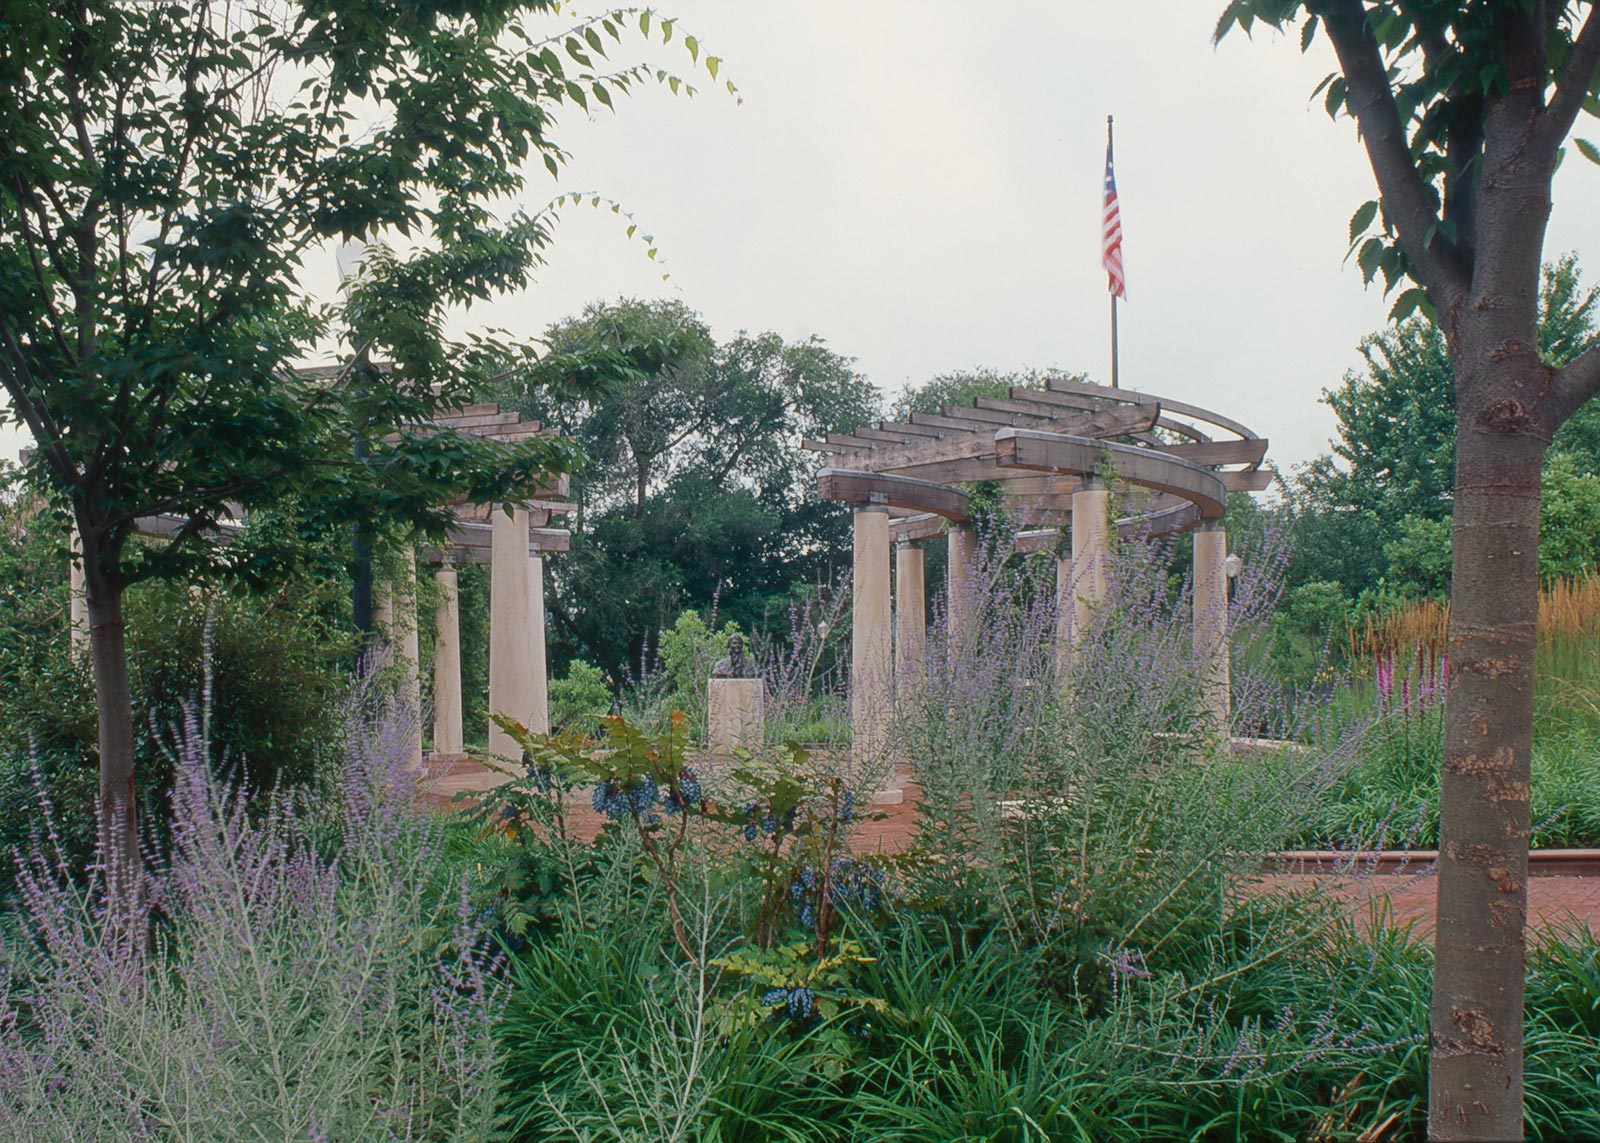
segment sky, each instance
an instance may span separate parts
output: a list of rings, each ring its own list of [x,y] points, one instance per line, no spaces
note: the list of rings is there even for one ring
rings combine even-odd
[[[1119,311],[1122,385],[1210,407],[1244,422],[1272,441],[1268,459],[1286,471],[1325,450],[1335,424],[1319,395],[1359,363],[1358,340],[1384,324],[1390,303],[1346,260],[1349,216],[1375,189],[1351,120],[1331,121],[1310,92],[1334,65],[1324,40],[1302,56],[1297,39],[1263,31],[1210,42],[1223,0],[955,4],[952,0],[663,0],[680,33],[671,46],[643,49],[636,36],[612,52],[690,69],[680,35],[694,34],[740,88],[741,103],[701,75],[693,99],[651,85],[593,116],[563,109],[555,137],[572,155],[559,183],[536,172],[518,206],[534,210],[562,191],[596,192],[624,206],[661,251],[655,262],[609,210],[566,210],[546,267],[531,290],[476,307],[455,323],[535,334],[594,300],[672,296],[703,315],[717,336],[773,331],[789,339],[819,336],[889,394],[952,369],[1055,367],[1109,379],[1108,295],[1099,252],[1106,115],[1113,113],[1129,298]],[[1600,172],[1574,155],[1558,175],[1546,257],[1600,247],[1600,213],[1584,209],[1600,186]],[[332,256],[309,269],[307,287],[327,295],[335,282]],[[12,428],[0,437],[0,455],[14,456],[22,437]]]

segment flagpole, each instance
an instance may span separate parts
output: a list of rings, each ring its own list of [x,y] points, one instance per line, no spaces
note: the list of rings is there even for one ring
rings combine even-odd
[[[1111,388],[1119,388],[1119,364],[1117,294],[1113,291],[1110,296],[1110,334],[1111,356]],[[1109,167],[1113,159],[1113,117],[1107,114],[1107,162]]]

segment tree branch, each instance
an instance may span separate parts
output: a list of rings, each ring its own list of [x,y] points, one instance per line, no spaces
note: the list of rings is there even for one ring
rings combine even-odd
[[[1355,115],[1389,218],[1395,224],[1400,240],[1440,313],[1448,313],[1455,298],[1465,293],[1471,283],[1470,267],[1456,246],[1437,231],[1439,216],[1414,162],[1379,46],[1369,32],[1362,0],[1327,0],[1317,6],[1336,52],[1347,87],[1347,101]]]
[[[1570,132],[1600,65],[1600,6],[1591,6],[1556,84],[1555,93],[1539,117],[1538,144],[1552,156]]]
[[[1597,340],[1560,370],[1555,373],[1552,384],[1553,388],[1555,424],[1559,426],[1585,403],[1600,393],[1600,340]]]

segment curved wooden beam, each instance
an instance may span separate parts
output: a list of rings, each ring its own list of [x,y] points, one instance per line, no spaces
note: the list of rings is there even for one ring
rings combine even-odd
[[[943,535],[945,530],[945,519],[937,514],[929,512],[898,518],[892,518],[889,522],[889,530],[891,539],[896,542],[914,543],[929,540]]]
[[[1195,504],[1205,520],[1224,516],[1226,489],[1221,478],[1206,468],[1147,449],[1085,438],[1026,429],[1004,428],[995,433],[998,465],[1059,473],[1094,474],[1108,461],[1118,477],[1133,484],[1176,495]]]
[[[823,468],[818,475],[818,492],[821,499],[857,504],[883,504],[916,513],[932,513],[954,522],[964,523],[970,520],[969,497],[965,492],[930,481],[837,468]]]

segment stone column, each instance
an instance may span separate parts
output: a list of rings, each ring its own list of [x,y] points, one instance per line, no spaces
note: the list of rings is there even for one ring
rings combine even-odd
[[[1110,491],[1098,477],[1086,475],[1072,497],[1072,553],[1071,568],[1073,624],[1072,637],[1075,643],[1088,628],[1093,612],[1108,594],[1110,547]]]
[[[531,729],[533,724],[532,645],[529,617],[530,590],[528,581],[529,524],[527,510],[498,508],[494,512],[491,545],[489,712],[503,714]],[[490,719],[488,751],[518,760],[522,749]]]
[[[406,724],[408,760],[413,767],[420,767],[422,762],[422,730],[416,578],[414,554],[408,547],[403,554],[398,581],[379,584],[374,601],[375,620],[388,644],[400,677],[396,697]]]
[[[895,671],[897,684],[903,688],[915,686],[921,682],[925,674],[926,614],[925,585],[925,555],[919,544],[900,539],[895,546]]]
[[[458,574],[452,566],[444,565],[435,574],[436,596],[433,687],[434,693],[434,713],[433,752],[436,757],[458,756],[464,753],[464,722],[463,717],[458,587]]]
[[[976,549],[976,532],[970,524],[953,524],[948,528],[947,613],[950,639],[953,648],[970,636],[976,604],[974,580]]]
[[[869,504],[857,506],[854,517],[851,686],[852,755],[857,764],[878,765],[886,759],[887,729],[892,699],[893,644],[890,623],[890,565],[887,505]]]
[[[1216,728],[1223,733],[1227,733],[1230,713],[1230,668],[1228,627],[1227,546],[1222,520],[1204,520],[1193,533],[1193,652],[1201,675],[1204,704]]]
[[[1073,574],[1073,561],[1063,546],[1058,548],[1056,558],[1056,653],[1055,658],[1058,674],[1064,682],[1071,661],[1071,649],[1076,636],[1075,609]]]
[[[71,529],[69,544],[70,549],[69,566],[69,644],[74,653],[88,654],[89,650],[89,631],[86,596],[86,578],[82,563],[82,545],[78,531],[75,525]]]
[[[530,679],[531,685],[529,729],[542,736],[550,732],[548,705],[548,673],[543,559],[541,554],[529,554],[527,566],[528,584],[528,613],[530,648]]]

